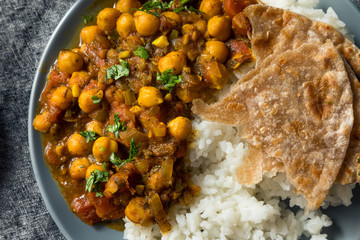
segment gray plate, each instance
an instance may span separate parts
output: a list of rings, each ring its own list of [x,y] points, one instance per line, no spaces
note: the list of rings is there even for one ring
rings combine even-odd
[[[40,134],[32,128],[32,122],[36,113],[38,99],[45,84],[47,74],[49,69],[56,59],[61,49],[70,48],[77,42],[80,30],[84,26],[80,15],[95,15],[98,10],[106,6],[106,3],[102,3],[101,6],[93,6],[95,0],[78,0],[70,9],[61,21],[55,30],[42,56],[35,76],[30,99],[28,119],[28,131],[31,159],[36,179],[47,208],[58,227],[65,237],[70,240],[91,240],[104,239],[109,240],[116,239],[118,240],[123,238],[123,233],[118,231],[113,230],[103,225],[89,226],[84,223],[75,216],[69,209],[49,171],[43,158],[43,148],[41,142]],[[359,185],[355,190],[356,195],[353,200],[353,204],[349,207],[342,207],[330,208],[324,212],[334,220],[334,225],[324,231],[329,234],[329,239],[344,240],[360,240],[360,189]],[[360,14],[359,9],[348,0],[339,1],[337,0],[320,0],[319,6],[324,9],[330,6],[332,6],[338,14],[340,19],[344,21],[350,30],[355,36],[356,43],[360,47]]]

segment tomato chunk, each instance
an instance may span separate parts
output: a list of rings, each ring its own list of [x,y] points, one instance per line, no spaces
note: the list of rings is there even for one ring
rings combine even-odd
[[[91,204],[93,204],[96,210],[96,214],[103,220],[111,220],[118,219],[124,216],[124,207],[120,205],[114,205],[113,200],[104,196],[103,197],[97,196],[96,197],[96,193],[92,192],[93,193],[88,193],[87,196],[88,197]]]
[[[75,212],[78,217],[82,220],[89,225],[92,225],[101,221],[100,217],[96,214],[96,210],[93,204],[92,205],[86,195],[84,194],[79,197],[74,199],[73,200],[71,204],[72,211]]]
[[[224,10],[227,15],[231,18],[232,18],[237,14],[241,12],[248,6],[252,4],[256,4],[258,2],[255,0],[224,0]]]

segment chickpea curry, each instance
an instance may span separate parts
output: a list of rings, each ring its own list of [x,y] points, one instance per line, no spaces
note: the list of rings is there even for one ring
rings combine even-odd
[[[194,98],[210,99],[215,91],[221,89],[227,83],[230,72],[238,68],[241,64],[254,59],[247,37],[250,25],[242,10],[250,4],[255,4],[256,0],[204,0],[199,2],[184,0],[165,1],[153,0],[143,3],[137,0],[120,0],[111,8],[105,8],[98,13],[96,25],[85,26],[81,31],[81,45],[71,50],[62,50],[48,76],[48,81],[39,101],[40,111],[33,121],[33,127],[44,134],[45,158],[71,209],[81,220],[90,225],[103,221],[127,218],[133,222],[146,226],[156,222],[164,234],[172,229],[166,214],[173,204],[181,202],[188,205],[201,189],[192,182],[186,163],[188,140],[192,132],[190,105]]]

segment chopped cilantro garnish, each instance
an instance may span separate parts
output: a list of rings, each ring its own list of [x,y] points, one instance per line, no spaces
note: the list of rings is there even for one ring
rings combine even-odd
[[[96,197],[103,197],[105,195],[101,192],[96,192]]]
[[[124,122],[119,123],[121,122],[120,121],[118,117],[118,113],[115,113],[114,116],[114,124],[112,125],[108,125],[107,127],[107,131],[108,131],[115,134],[115,137],[118,138],[119,136],[120,131],[125,131],[126,129],[126,125],[125,127]]]
[[[129,158],[125,160],[122,160],[114,151],[110,156],[110,162],[114,164],[116,166],[120,168],[121,167],[125,164],[129,162],[134,161],[134,157],[139,153],[139,149],[141,145],[141,142],[137,147],[136,145],[133,139],[133,137],[130,142]]]
[[[96,104],[97,104],[101,102],[101,98],[100,98],[96,95],[95,95],[91,97],[93,103]]]
[[[110,162],[119,167],[119,166],[122,162],[121,158],[114,152],[110,155]]]
[[[360,163],[360,158],[357,159],[358,163]]]
[[[89,141],[94,142],[97,138],[97,136],[95,132],[93,131],[86,131],[78,133],[85,138],[86,138],[86,143],[91,142]]]
[[[192,6],[185,6],[185,4],[186,4],[191,0],[181,0],[179,4],[180,4],[180,6],[175,8],[174,11],[175,12],[177,13],[182,11],[184,10],[188,11],[192,11],[202,13],[204,13],[197,9],[196,9]]]
[[[175,88],[176,84],[181,83],[182,81],[182,79],[181,75],[171,75],[170,72],[171,74],[174,70],[173,69],[169,69],[161,73],[162,74],[157,73],[157,81],[160,81],[164,88],[170,92]]]
[[[151,0],[145,3],[144,3],[140,9],[135,9],[138,10],[143,11],[154,15],[159,16],[159,13],[153,12],[151,11],[156,9],[165,10],[171,8],[172,4],[173,6],[173,1],[167,2],[163,2],[159,0]]]
[[[149,53],[144,47],[140,46],[138,46],[136,50],[132,53],[135,53],[133,54],[139,57],[144,59],[148,59],[150,57]]]
[[[89,15],[91,16],[88,16],[82,15],[83,22],[85,25],[89,23],[93,20],[93,16]]]
[[[112,66],[106,70],[105,79],[106,80],[113,78],[111,79],[117,80],[124,76],[129,76],[130,72],[129,66],[128,62],[121,59],[120,58],[121,65],[117,64]]]
[[[132,160],[126,159],[127,160],[122,160],[114,151],[110,156],[110,162],[114,164],[115,166],[119,168],[126,164],[127,163],[131,161]]]
[[[101,171],[97,169],[96,168],[86,180],[85,191],[90,192],[96,192],[96,196],[98,196],[102,197],[103,195],[103,193],[101,191],[101,183],[104,182],[108,182],[109,178],[109,173],[105,170],[106,171]]]
[[[130,145],[129,158],[126,160],[133,161],[135,156],[139,153],[139,149],[141,145],[141,144],[140,142],[138,146],[136,146],[136,145],[133,138],[132,138],[130,142]]]

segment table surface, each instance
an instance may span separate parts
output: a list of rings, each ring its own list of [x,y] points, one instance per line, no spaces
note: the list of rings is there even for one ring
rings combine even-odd
[[[27,136],[27,123],[28,105],[33,79],[39,59],[53,31],[66,12],[75,0],[8,0],[0,2],[0,120],[0,239],[65,239],[55,224],[46,208],[37,186],[31,164]],[[360,9],[360,0],[353,0],[356,4]]]

